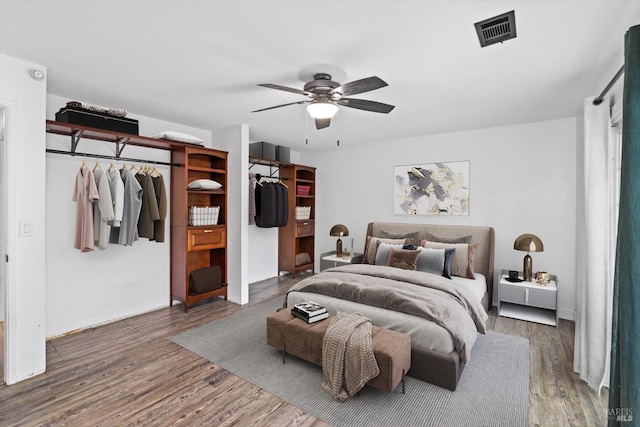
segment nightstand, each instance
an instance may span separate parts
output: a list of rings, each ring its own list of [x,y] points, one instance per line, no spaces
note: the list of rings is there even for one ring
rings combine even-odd
[[[359,253],[354,253],[354,257],[345,259],[341,257],[338,257],[334,254],[337,252],[333,251],[331,252],[323,253],[321,256],[321,271],[326,269],[343,265],[353,264],[357,264],[362,263],[363,258],[363,254]]]
[[[529,282],[510,282],[506,279],[508,276],[508,270],[502,270],[499,284],[498,295],[498,315],[553,326],[558,326],[557,293],[557,286],[558,282],[556,275],[551,275],[551,282],[545,286],[538,285],[535,281]]]

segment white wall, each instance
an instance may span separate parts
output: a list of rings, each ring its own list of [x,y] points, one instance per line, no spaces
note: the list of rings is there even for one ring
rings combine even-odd
[[[106,249],[83,253],[73,248],[76,212],[76,204],[72,199],[75,177],[84,158],[47,153],[46,193],[47,207],[46,269],[47,279],[46,306],[46,336],[50,337],[128,317],[169,305],[170,285],[170,223],[168,214],[165,223],[166,242],[158,243],[142,238],[131,246],[109,245]],[[211,146],[211,132],[129,113],[128,117],[139,119],[140,135],[151,136],[163,130],[174,130],[197,136],[204,140],[206,146]],[[122,157],[170,162],[169,151],[129,146],[123,150]],[[81,138],[76,151],[114,156],[115,144]],[[55,113],[70,100],[53,95],[47,95],[47,119],[55,120]],[[71,142],[69,137],[47,134],[47,148],[69,151]],[[167,193],[170,201],[170,166],[157,165],[157,169],[163,174]],[[105,170],[112,161],[86,158],[87,163],[92,169],[97,160]],[[119,169],[123,162],[113,162]]]
[[[248,244],[249,239],[248,224],[248,187],[249,127],[243,123],[213,131],[213,139],[215,147],[228,152],[227,187],[227,261],[228,300],[244,305],[249,301]]]
[[[37,64],[0,54],[0,104],[7,108],[6,150],[7,250],[10,259],[7,265],[6,300],[7,314],[5,327],[6,337],[5,382],[11,384],[43,372],[46,366],[45,337],[45,232],[45,130],[46,80],[36,81],[30,77],[30,69],[38,69],[46,74],[46,68]],[[19,225],[22,221],[32,224],[32,233],[28,236],[19,236]]]
[[[495,263],[496,275],[503,269],[521,270],[525,253],[513,250],[513,241],[519,234],[532,233],[541,238],[545,246],[545,252],[532,254],[534,271],[545,270],[557,275],[559,280],[559,313],[562,318],[573,319],[575,286],[576,148],[576,119],[558,120],[421,137],[362,145],[333,147],[327,150],[301,153],[301,163],[317,166],[316,185],[316,266],[319,266],[319,254],[335,248],[335,239],[329,236],[329,229],[336,223],[345,224],[354,238],[356,251],[363,251],[367,223],[373,221],[405,222],[493,226],[496,234]],[[451,217],[393,215],[393,166],[458,160],[470,160],[470,215]]]

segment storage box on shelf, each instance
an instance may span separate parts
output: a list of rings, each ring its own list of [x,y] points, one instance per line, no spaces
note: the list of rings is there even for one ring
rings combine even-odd
[[[280,272],[285,271],[291,273],[293,277],[300,272],[314,269],[314,260],[315,226],[314,222],[315,208],[315,168],[301,165],[289,165],[280,169],[280,175],[288,185],[289,215],[290,219],[286,227],[279,227],[279,247],[278,266]],[[296,255],[308,252],[310,261],[296,266]],[[306,194],[300,194],[300,185],[308,188]]]
[[[196,302],[215,297],[227,297],[227,286],[207,292],[199,293],[189,289],[189,274],[195,270],[216,265],[220,266],[223,284],[227,282],[227,242],[226,231],[227,209],[227,152],[199,147],[188,146],[181,149],[172,150],[172,162],[184,166],[174,167],[171,191],[173,201],[171,216],[171,302],[175,299],[185,303],[185,312]],[[216,190],[187,189],[187,184],[198,179],[207,179],[219,182],[223,187]]]

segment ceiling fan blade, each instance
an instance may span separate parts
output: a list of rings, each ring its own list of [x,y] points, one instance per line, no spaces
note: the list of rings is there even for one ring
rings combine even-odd
[[[316,118],[315,121],[316,127],[317,129],[321,129],[329,127],[331,119],[329,118],[324,119]]]
[[[299,89],[273,84],[258,84],[258,86],[274,89],[279,90],[285,91],[302,95],[309,96],[313,96],[313,94]]]
[[[252,113],[255,112],[260,112],[273,109],[287,106],[292,105],[301,104],[305,104],[311,102],[310,101],[306,101],[301,101],[284,104],[279,105],[271,107],[261,109],[252,111]]]
[[[333,89],[330,93],[331,94],[340,92],[343,96],[349,96],[366,92],[381,88],[389,85],[377,76],[370,77],[348,83],[345,84]]]
[[[380,113],[388,113],[392,111],[395,107],[395,106],[374,101],[358,99],[348,98],[341,98],[337,103],[342,106]]]

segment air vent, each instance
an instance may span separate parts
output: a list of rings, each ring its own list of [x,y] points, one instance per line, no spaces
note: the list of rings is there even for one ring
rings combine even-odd
[[[499,15],[474,24],[478,35],[481,47],[485,47],[489,45],[505,41],[516,37],[515,15],[515,11],[512,11]]]

